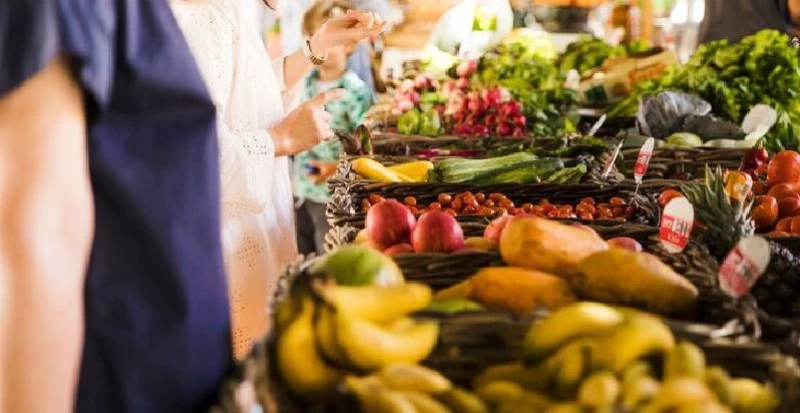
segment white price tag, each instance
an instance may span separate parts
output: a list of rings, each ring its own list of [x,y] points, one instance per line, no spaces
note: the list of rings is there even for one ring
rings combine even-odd
[[[719,270],[718,277],[720,288],[731,297],[740,298],[746,295],[768,267],[771,253],[769,244],[763,237],[755,236],[740,241],[734,249],[728,254]]]
[[[661,220],[659,232],[660,239],[660,243],[669,253],[678,253],[684,250],[689,241],[694,222],[694,210],[692,204],[684,197],[678,197],[669,202],[665,208]]]
[[[655,141],[652,137],[646,140],[639,152],[634,169],[634,178],[637,185],[641,184],[642,180],[648,169],[654,149]]]

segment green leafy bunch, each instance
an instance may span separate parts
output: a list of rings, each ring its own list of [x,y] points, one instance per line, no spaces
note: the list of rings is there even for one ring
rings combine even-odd
[[[577,70],[580,73],[602,66],[607,59],[614,57],[627,56],[645,51],[649,49],[649,43],[645,41],[635,41],[628,43],[614,46],[601,39],[589,35],[581,37],[578,41],[569,44],[567,48],[558,58],[558,65],[559,69],[562,73],[566,73],[573,69]]]
[[[679,90],[697,94],[712,104],[714,115],[739,124],[752,107],[758,104],[766,104],[775,108],[779,115],[778,122],[765,138],[764,143],[769,150],[800,149],[800,53],[791,45],[789,36],[774,30],[764,30],[731,45],[725,40],[711,42],[701,46],[685,65],[669,68],[661,78],[639,84],[632,96],[612,108],[610,114],[614,116],[634,116],[642,97],[653,95],[669,90]]]

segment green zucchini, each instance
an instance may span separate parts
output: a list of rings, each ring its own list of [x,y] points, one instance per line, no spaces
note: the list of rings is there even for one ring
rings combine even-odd
[[[533,154],[526,152],[520,152],[500,157],[482,159],[449,158],[439,161],[430,174],[431,181],[447,183],[466,183],[481,179],[481,177],[495,175],[504,172],[528,166],[534,163],[538,158]]]
[[[555,172],[564,168],[564,164],[559,158],[545,158],[534,161],[533,163],[497,174],[485,175],[474,180],[470,183],[487,184],[498,184],[509,183],[524,184],[540,182],[545,177]]]
[[[547,177],[548,178],[544,181],[548,183],[567,184],[578,184],[587,172],[587,167],[585,163],[581,163],[575,167],[565,168],[560,170]]]

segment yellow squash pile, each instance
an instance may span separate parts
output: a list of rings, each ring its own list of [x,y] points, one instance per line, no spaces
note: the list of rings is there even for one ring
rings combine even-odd
[[[692,310],[698,291],[691,283],[653,255],[617,247],[611,247],[590,228],[573,226],[542,218],[525,217],[512,220],[501,234],[499,248],[502,258],[510,267],[485,268],[466,281],[437,293],[435,300],[471,299],[491,309],[524,314],[541,307],[556,309],[581,299],[636,307],[666,315],[682,315]]]
[[[676,341],[670,329],[656,316],[629,309],[617,308],[590,302],[579,302],[563,308],[530,328],[523,344],[525,361],[491,367],[475,380],[475,392],[496,412],[543,412],[547,413],[610,412],[620,411],[648,413],[698,412],[707,413],[772,413],[779,407],[779,400],[773,389],[750,379],[732,379],[723,368],[707,365],[703,351],[692,343]]]
[[[434,321],[416,321],[408,317],[410,313],[423,309],[430,303],[432,293],[426,285],[412,283],[386,287],[376,286],[345,286],[319,282],[306,289],[297,288],[286,304],[281,306],[277,315],[278,336],[276,346],[277,366],[284,381],[296,395],[308,398],[323,398],[333,393],[348,375],[374,372],[395,364],[414,364],[426,358],[434,348],[438,338],[439,328]]]
[[[366,179],[386,183],[402,183],[427,182],[429,172],[434,166],[430,161],[416,161],[395,165],[388,167],[373,159],[365,157],[352,160],[352,167],[355,172]]]

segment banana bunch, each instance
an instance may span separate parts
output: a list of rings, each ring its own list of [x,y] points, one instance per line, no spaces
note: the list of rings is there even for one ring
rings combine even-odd
[[[477,396],[467,391],[453,386],[447,379],[437,372],[428,368],[412,364],[391,364],[368,376],[349,376],[344,379],[345,389],[357,398],[363,412],[380,413],[489,413],[486,404]]]
[[[410,313],[423,309],[430,304],[432,293],[427,286],[415,283],[387,286],[344,286],[317,280],[307,288],[300,287],[278,310],[276,317],[277,338],[276,343],[276,365],[286,385],[297,395],[308,399],[323,398],[334,393],[347,376],[354,373],[369,373],[397,363],[414,364],[426,358],[436,345],[439,331],[438,324],[431,321],[416,321],[408,317]]]
[[[716,366],[707,367],[704,352],[690,342],[677,342],[668,326],[655,316],[633,310],[589,302],[580,302],[564,307],[530,328],[523,343],[524,361],[491,367],[473,381],[476,392],[496,412],[613,412],[617,411],[651,413],[685,412],[716,413],[772,413],[780,406],[778,396],[771,388],[749,379],[731,379],[725,370]]]

